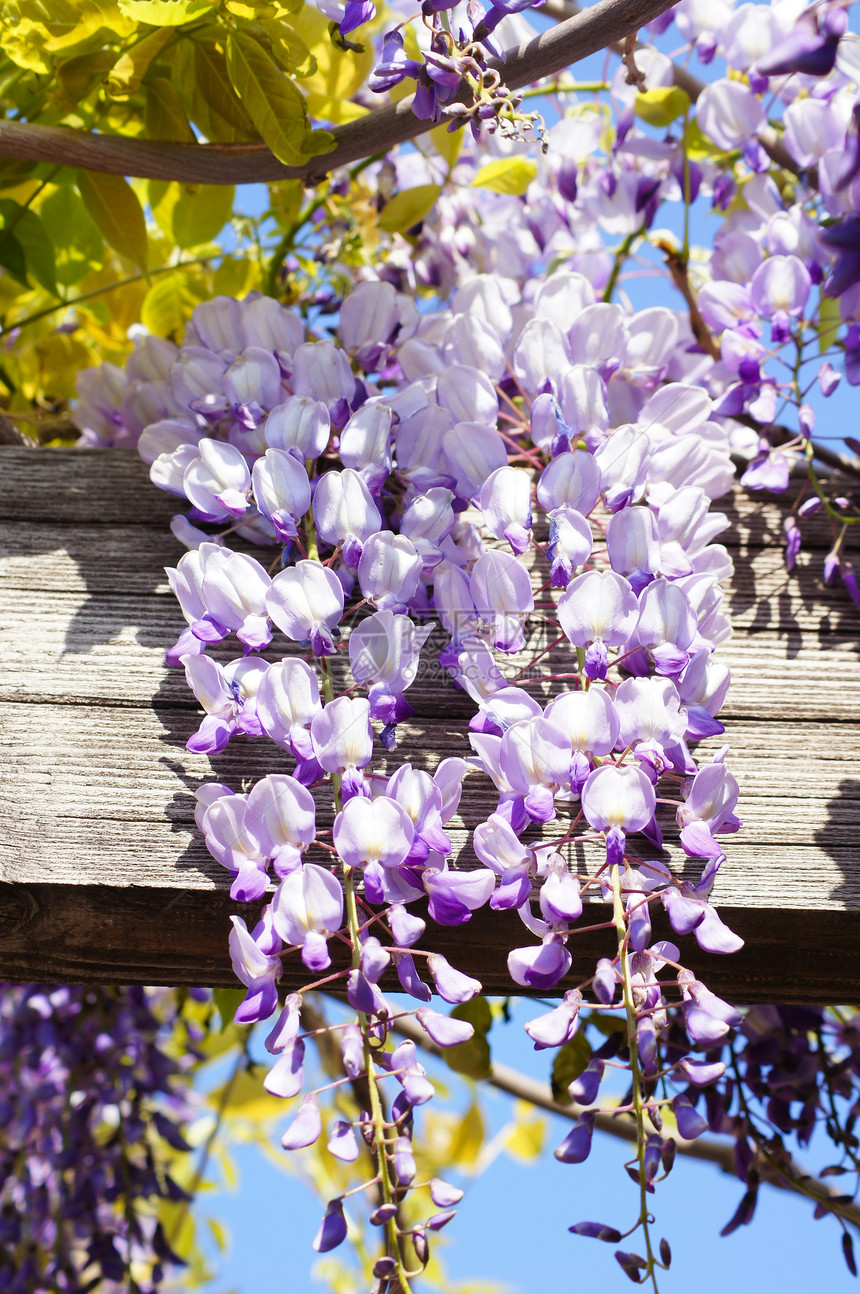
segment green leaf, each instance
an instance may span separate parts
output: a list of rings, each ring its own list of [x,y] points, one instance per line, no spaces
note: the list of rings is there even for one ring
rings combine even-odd
[[[193,69],[194,117],[208,138],[226,142],[252,139],[255,135],[253,123],[230,87],[225,56],[213,41],[196,36],[193,41],[194,63]],[[183,45],[190,46],[191,42],[185,41]]]
[[[81,198],[73,188],[65,187],[53,192],[42,201],[39,213],[55,250],[57,282],[64,286],[75,285],[88,274],[101,268],[104,262],[104,243]]]
[[[618,1015],[613,1015],[603,1011],[590,1013],[589,1024],[595,1026],[604,1036],[608,1037],[615,1033],[626,1032],[627,1022],[625,1017]]]
[[[203,1064],[215,1061],[237,1048],[240,1044],[239,1031],[237,1026],[229,1024],[224,1025],[222,1020],[222,1029],[219,1034],[211,1030],[201,1042],[196,1044],[204,1059]]]
[[[470,1168],[476,1164],[483,1147],[485,1131],[484,1123],[479,1106],[473,1101],[455,1128],[447,1154],[448,1159],[452,1167]]]
[[[219,1253],[225,1254],[229,1245],[229,1232],[226,1226],[218,1219],[211,1216],[207,1216],[207,1223]]]
[[[126,180],[120,176],[80,170],[77,179],[78,189],[88,212],[107,243],[117,252],[131,261],[146,274],[148,259],[148,244],[144,214],[137,196]]]
[[[302,142],[307,130],[305,101],[295,85],[283,75],[275,62],[259,43],[244,33],[240,32],[227,37],[227,68],[230,82],[264,141],[280,161],[288,165],[298,165],[303,161]]]
[[[714,161],[726,154],[703,134],[695,118],[687,121],[684,137],[685,148],[688,156],[691,160],[700,160],[704,158]]]
[[[330,131],[323,129],[314,129],[306,133],[301,142],[301,151],[304,157],[322,156],[331,151],[336,145],[336,138]]]
[[[259,284],[260,274],[258,264],[249,257],[234,257],[229,255],[224,257],[214,273],[212,283],[213,295],[221,295],[234,296],[240,299]]]
[[[221,1019],[221,1033],[233,1023],[236,1010],[246,995],[244,989],[215,987],[213,991],[214,1000]]]
[[[153,333],[163,338],[179,337],[192,311],[201,299],[199,293],[194,292],[188,275],[177,272],[158,279],[147,292],[141,307],[141,322]]]
[[[157,27],[168,27],[179,26],[198,18],[212,10],[219,0],[118,0],[118,6],[123,15],[130,19]]]
[[[497,193],[517,195],[523,195],[537,175],[537,163],[517,154],[511,157],[494,159],[480,169],[472,182],[474,186],[483,187]]]
[[[386,233],[404,233],[419,223],[430,213],[442,190],[442,186],[434,184],[423,184],[397,193],[385,206],[380,214],[378,225]]]
[[[143,78],[151,63],[176,37],[175,33],[169,28],[153,31],[128,50],[115,62],[108,75],[106,88],[109,95],[118,98],[126,98],[135,94],[140,87]]]
[[[271,41],[273,56],[285,71],[300,78],[314,75],[317,70],[317,62],[304,39],[291,24],[281,19],[265,19],[259,24]]]
[[[224,1085],[208,1094],[208,1103],[218,1110],[226,1096],[225,1112],[230,1115],[238,1116],[255,1122],[283,1118],[289,1111],[282,1099],[268,1094],[263,1087],[263,1082],[266,1072],[266,1066],[256,1065],[250,1070],[244,1070],[234,1080],[230,1080]]]
[[[822,297],[820,305],[817,326],[819,337],[819,354],[824,354],[834,342],[838,334],[842,321],[838,299]]]
[[[8,158],[0,158],[0,189],[16,187],[35,172],[37,164],[33,161]]]
[[[213,239],[231,217],[235,190],[233,186],[183,185],[178,182],[151,181],[148,186],[149,203],[156,221],[167,237],[182,249],[198,246]]]
[[[523,1101],[518,1101],[516,1107],[516,1119],[504,1143],[509,1154],[525,1162],[531,1162],[538,1158],[543,1148],[546,1129],[546,1120],[535,1113],[534,1107]]]
[[[19,283],[25,287],[29,287],[27,275],[26,257],[23,248],[14,233],[4,234],[0,231],[0,265]]]
[[[97,50],[89,53],[71,58],[56,66],[57,91],[53,97],[56,104],[72,111],[104,80],[114,63],[115,55],[112,50]]]
[[[23,207],[12,199],[0,199],[0,216],[3,222],[3,230],[8,229],[18,243],[26,262],[28,276],[54,295],[58,295],[53,244],[39,216],[31,210]]]
[[[479,996],[467,1002],[456,1006],[449,1012],[451,1018],[468,1021],[474,1028],[474,1036],[465,1043],[444,1049],[443,1058],[451,1070],[477,1080],[490,1077],[492,1070],[490,1046],[487,1037],[493,1022],[491,1010],[486,998]]]
[[[662,86],[638,92],[634,104],[634,111],[645,121],[654,127],[664,128],[680,117],[684,117],[690,107],[690,98],[684,90],[677,86]]]
[[[572,1099],[568,1092],[569,1085],[584,1072],[591,1058],[592,1049],[584,1032],[579,1031],[573,1039],[558,1050],[555,1055],[552,1066],[551,1083],[553,1098],[563,1104],[571,1103]]]
[[[349,100],[366,81],[372,69],[375,60],[372,45],[368,44],[361,52],[345,52],[334,45],[329,30],[329,20],[314,5],[305,4],[298,9],[292,23],[305,40],[317,62],[317,70],[311,82],[305,88],[306,92],[318,94],[321,98],[335,100]],[[406,27],[408,53],[408,38],[412,28]]]
[[[196,138],[174,87],[166,77],[154,77],[145,84],[144,121],[147,136],[153,139],[185,143],[197,143]]]
[[[450,132],[447,123],[443,123],[430,131],[427,137],[432,143],[437,153],[442,157],[450,171],[458,159],[465,137],[465,131],[462,127]]]

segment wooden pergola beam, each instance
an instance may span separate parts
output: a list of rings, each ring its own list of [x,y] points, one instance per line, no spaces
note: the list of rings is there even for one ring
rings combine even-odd
[[[200,712],[179,671],[165,670],[163,652],[183,624],[162,571],[182,554],[167,527],[176,503],[150,486],[145,468],[130,451],[39,451],[0,449],[0,609],[0,977],[8,979],[232,984],[227,950],[228,914],[248,909],[229,900],[229,876],[210,858],[193,825],[193,790],[204,780],[219,779],[235,787],[292,762],[269,742],[238,739],[211,761],[184,750]],[[741,494],[722,502],[735,523],[727,541],[738,566],[728,598],[737,632],[719,651],[733,669],[733,685],[721,718],[731,745],[731,765],[741,784],[744,831],[730,840],[715,896],[722,915],[748,942],[742,953],[723,958],[701,953],[691,938],[683,940],[683,955],[713,989],[741,1000],[848,1001],[860,998],[860,726],[860,617],[841,588],[825,589],[819,576],[828,533],[817,530],[792,577],[783,568],[781,511],[774,503],[752,504]],[[418,717],[395,754],[432,767],[441,756],[461,750],[472,706],[427,659],[429,668],[409,692]],[[482,910],[464,927],[434,932],[433,945],[492,992],[507,992],[506,951],[531,939],[516,916]],[[487,812],[487,788],[476,773],[468,776],[453,841],[468,863],[468,831]],[[572,937],[573,983],[612,942],[602,933]],[[298,958],[286,964],[285,984],[301,982]],[[684,867],[683,857],[670,846],[673,863]]]

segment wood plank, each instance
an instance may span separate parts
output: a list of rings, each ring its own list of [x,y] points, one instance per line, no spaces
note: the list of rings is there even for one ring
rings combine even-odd
[[[144,466],[129,453],[1,450],[4,486],[0,494],[0,720],[0,879],[0,977],[232,983],[226,951],[227,914],[247,909],[228,900],[229,877],[209,856],[193,827],[193,789],[212,777],[235,785],[293,763],[266,741],[239,739],[211,761],[183,749],[200,716],[180,671],[165,670],[162,655],[184,624],[162,573],[183,552],[167,530],[176,502],[150,487]],[[743,953],[722,960],[694,951],[688,958],[717,990],[762,1000],[836,1000],[860,995],[860,858],[855,840],[860,817],[860,617],[843,590],[823,587],[820,562],[830,540],[819,524],[793,575],[783,567],[781,512],[774,502],[753,505],[740,493],[728,501],[734,525],[727,542],[737,567],[727,598],[737,631],[719,653],[733,670],[733,684],[723,716],[729,731],[700,749],[731,743],[731,765],[741,784],[744,831],[730,841],[716,896],[722,914],[749,942]],[[397,754],[422,766],[461,749],[472,707],[426,653],[429,664],[409,694],[418,716]],[[439,947],[464,969],[479,973],[490,991],[507,991],[504,956],[510,940],[530,941],[517,919],[484,911],[463,929],[443,932]],[[486,811],[482,777],[468,777],[453,841],[467,865],[469,831]],[[573,936],[574,980],[601,937]],[[570,668],[569,654],[559,648],[542,663],[550,671]],[[668,853],[682,870],[689,866],[674,846]]]

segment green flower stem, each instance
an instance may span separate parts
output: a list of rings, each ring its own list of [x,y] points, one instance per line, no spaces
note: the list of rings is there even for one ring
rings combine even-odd
[[[611,88],[609,82],[596,80],[595,81],[569,82],[557,82],[523,91],[520,96],[522,100],[538,97],[546,98],[551,95],[569,93],[598,93],[607,91]]]
[[[612,270],[601,300],[605,303],[611,302],[622,269],[632,249],[633,245],[645,232],[646,226],[644,222],[641,226],[627,235],[615,254]]]
[[[0,327],[0,337],[6,336],[63,309],[72,309],[82,303],[143,280],[183,270],[189,267],[208,263],[213,259],[212,255],[190,259],[170,266],[164,266],[149,270],[147,275],[139,273],[84,293],[70,300],[59,300],[54,304],[10,324]]]
[[[395,1196],[386,1149],[386,1121],[379,1093],[368,1019],[365,1013],[358,1012],[358,1021],[362,1036],[363,1057],[370,1099],[380,1193],[384,1204],[396,1204]],[[344,866],[347,925],[352,946],[352,962],[354,970],[360,967],[360,932],[361,925],[356,898],[354,880],[354,869]],[[404,1260],[396,1215],[385,1223],[386,1247],[396,1266],[396,1279],[401,1294],[411,1294],[411,1288]]]
[[[617,931],[619,964],[622,977],[623,1001],[626,1014],[632,1094],[632,1109],[636,1124],[637,1157],[639,1168],[640,1196],[640,1220],[645,1240],[648,1266],[647,1271],[655,1294],[659,1294],[655,1269],[660,1265],[653,1252],[650,1234],[651,1215],[648,1205],[645,1171],[645,1112],[642,1087],[642,1077],[638,1055],[636,1019],[625,911],[622,896],[619,865],[611,867],[614,924]]]
[[[691,187],[690,164],[688,141],[688,134],[690,111],[689,106],[683,122],[683,182],[684,222],[683,246],[681,254],[685,265],[689,262],[690,251],[690,229]]]
[[[396,1203],[386,1150],[386,1120],[379,1093],[368,1016],[358,1011],[358,1021],[362,1036],[363,1060],[366,1073],[374,1132],[380,1194],[385,1205]],[[360,937],[362,926],[355,890],[354,869],[344,864],[345,902],[349,940],[351,945],[353,969],[360,969],[361,942]],[[400,1294],[412,1294],[395,1216],[385,1223],[386,1245],[389,1256],[393,1258],[396,1265],[396,1279],[399,1284]],[[310,559],[319,560],[318,542],[312,514],[308,512],[304,525],[306,551]],[[321,665],[324,699],[327,704],[333,699],[333,682],[329,658],[321,657]],[[336,813],[342,809],[341,782],[339,774],[332,774]]]

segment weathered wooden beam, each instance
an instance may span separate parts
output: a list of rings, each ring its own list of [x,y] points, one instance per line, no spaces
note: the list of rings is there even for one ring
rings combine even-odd
[[[162,655],[183,625],[162,571],[182,553],[167,529],[175,503],[150,485],[145,468],[132,453],[1,449],[0,454],[0,720],[0,978],[165,983],[233,983],[226,950],[229,912],[247,909],[228,900],[229,877],[209,856],[193,827],[193,790],[211,777],[234,785],[292,763],[269,742],[238,739],[211,761],[184,750],[200,716],[180,671],[166,671]],[[781,512],[775,503],[752,504],[741,493],[727,502],[734,526],[727,540],[738,566],[729,597],[737,633],[720,651],[733,670],[733,684],[724,713],[733,769],[741,782],[744,831],[731,840],[715,898],[726,920],[748,941],[745,950],[729,958],[707,956],[686,939],[684,954],[713,988],[743,1000],[845,1001],[860,998],[860,726],[860,616],[841,589],[824,589],[819,572],[828,534],[816,530],[792,577],[783,568]],[[461,750],[472,706],[431,663],[409,694],[419,714],[395,755],[432,767],[441,756]],[[484,910],[465,927],[434,933],[434,945],[496,993],[508,991],[505,951],[528,938],[517,917]],[[469,861],[468,832],[486,811],[486,786],[477,773],[467,778],[453,842]],[[573,980],[607,944],[602,934],[573,936]],[[549,655],[546,669],[565,668],[561,652]],[[298,983],[298,960],[285,971],[285,982]],[[686,865],[670,845],[674,865]]]

